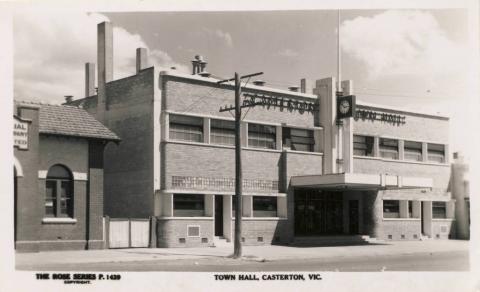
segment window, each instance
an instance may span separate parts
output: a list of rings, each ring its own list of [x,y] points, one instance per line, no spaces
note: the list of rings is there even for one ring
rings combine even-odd
[[[443,219],[441,218],[446,218],[446,202],[434,202],[436,201],[432,202],[432,218]]]
[[[276,126],[271,126],[256,124],[248,124],[248,146],[256,148],[275,149],[276,147]]]
[[[397,200],[384,200],[383,203],[383,217],[386,218],[399,218],[399,201]]]
[[[427,147],[428,151],[428,161],[442,163],[446,162],[445,161],[445,146],[441,144],[434,144],[428,143]]]
[[[203,119],[198,117],[185,116],[179,115],[169,114],[169,135],[170,139],[185,141],[198,142],[203,142]]]
[[[59,165],[54,165],[49,170],[47,174],[46,183],[45,212],[46,217],[73,217],[73,183],[72,176],[69,170],[63,166]]]
[[[413,201],[408,201],[408,210],[409,218],[413,218]]]
[[[365,156],[367,156],[372,157],[373,155],[374,137],[367,136],[353,135],[353,147],[354,155]]]
[[[422,161],[422,143],[420,142],[408,141],[404,141],[404,158],[405,160],[418,161]]]
[[[204,216],[205,212],[204,211],[204,195],[198,194],[173,194],[173,205],[174,211],[173,209],[174,216],[179,217],[193,217]]]
[[[284,127],[282,130],[282,138],[284,147],[288,147],[292,150],[310,152],[314,152],[314,143],[315,145],[313,130],[303,129],[290,128]]]
[[[211,119],[211,125],[210,138],[212,144],[231,145],[235,145],[235,124],[233,121],[221,120],[217,120]]]
[[[256,217],[277,217],[277,197],[263,196],[254,196],[253,199],[253,216]]]
[[[379,143],[380,156],[384,158],[393,159],[398,159],[398,140],[384,138],[380,138]]]

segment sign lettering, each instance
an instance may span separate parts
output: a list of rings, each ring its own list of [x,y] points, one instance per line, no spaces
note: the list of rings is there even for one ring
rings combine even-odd
[[[14,147],[18,147],[20,149],[28,149],[28,123],[24,122],[19,119],[15,117],[14,120],[13,134],[14,142]]]
[[[381,121],[387,123],[389,123],[395,125],[399,125],[404,124],[406,123],[405,118],[406,120],[406,117],[401,115],[396,114],[392,114],[386,113],[367,110],[358,110],[357,108],[354,118],[356,121],[360,119],[361,120]]]
[[[282,97],[277,97],[244,93],[245,98],[243,101],[242,107],[244,107],[260,105],[270,110],[270,107],[277,108],[277,107],[281,110],[287,109],[290,112],[297,111],[301,114],[308,112],[312,113],[318,109],[318,105],[314,102],[306,101],[301,101],[293,99]]]

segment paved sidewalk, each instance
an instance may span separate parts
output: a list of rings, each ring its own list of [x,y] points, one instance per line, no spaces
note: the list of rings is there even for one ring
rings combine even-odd
[[[431,253],[465,251],[469,250],[469,241],[449,240],[431,240],[427,241],[393,242],[376,244],[349,246],[315,247],[263,246],[243,246],[243,254],[247,260],[268,261],[295,259],[330,258],[363,257],[372,257],[388,255],[397,255],[423,253]],[[16,265],[20,267],[24,265],[78,263],[101,263],[170,260],[193,259],[201,259],[210,258],[215,259],[226,258],[232,254],[234,247],[208,247],[204,248],[148,248],[66,251],[55,251],[32,253],[16,253]]]

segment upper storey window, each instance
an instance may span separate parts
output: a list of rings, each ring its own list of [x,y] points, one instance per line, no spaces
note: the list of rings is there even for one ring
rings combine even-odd
[[[282,133],[283,145],[293,150],[297,151],[314,152],[314,143],[315,145],[313,130],[290,128],[286,127],[282,129]]]
[[[269,149],[276,149],[276,127],[274,126],[263,125],[259,124],[255,124],[249,123],[248,126],[248,145],[249,147]]]
[[[353,145],[354,155],[365,156],[373,156],[373,152],[374,138],[370,136],[353,135]]]
[[[399,159],[398,140],[393,139],[381,138],[379,140],[379,144],[380,156],[384,158],[395,159]]]
[[[235,124],[233,121],[223,120],[219,120],[211,119],[211,126],[210,139],[212,144],[231,145],[235,145]]]
[[[445,161],[445,146],[441,144],[436,144],[428,143],[427,147],[428,151],[428,161],[433,162],[444,163]]]
[[[404,143],[404,159],[407,160],[418,161],[422,161],[422,142],[406,141]]]
[[[170,139],[185,141],[196,142],[203,142],[203,118],[179,115],[169,114],[169,135]]]

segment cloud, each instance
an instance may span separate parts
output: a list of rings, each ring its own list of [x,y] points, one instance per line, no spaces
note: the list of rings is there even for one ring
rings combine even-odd
[[[374,79],[388,75],[403,75],[407,74],[428,76],[434,79],[442,75],[453,75],[462,72],[465,63],[466,49],[450,40],[440,26],[435,18],[428,12],[391,10],[369,17],[358,17],[352,20],[344,21],[341,26],[341,46],[343,51],[365,64],[370,78]]]
[[[219,29],[215,29],[203,28],[203,32],[208,36],[206,37],[218,39],[222,41],[227,47],[232,48],[233,46],[233,39],[229,32],[225,32]]]
[[[51,102],[63,102],[63,95],[73,95],[76,99],[84,96],[84,62],[96,62],[97,23],[110,20],[103,15],[92,13],[41,13],[24,10],[14,16],[14,97],[22,99],[36,99]],[[188,72],[190,68],[176,62],[165,52],[148,48],[140,35],[131,33],[120,27],[114,27],[113,31],[114,43],[114,78],[117,79],[135,74],[135,51],[139,46],[149,49],[149,57],[150,65],[154,65],[162,68],[177,67],[177,70]]]
[[[277,53],[278,56],[290,58],[296,57],[300,54],[299,53],[291,49],[287,48],[288,49],[284,49],[278,52]]]

